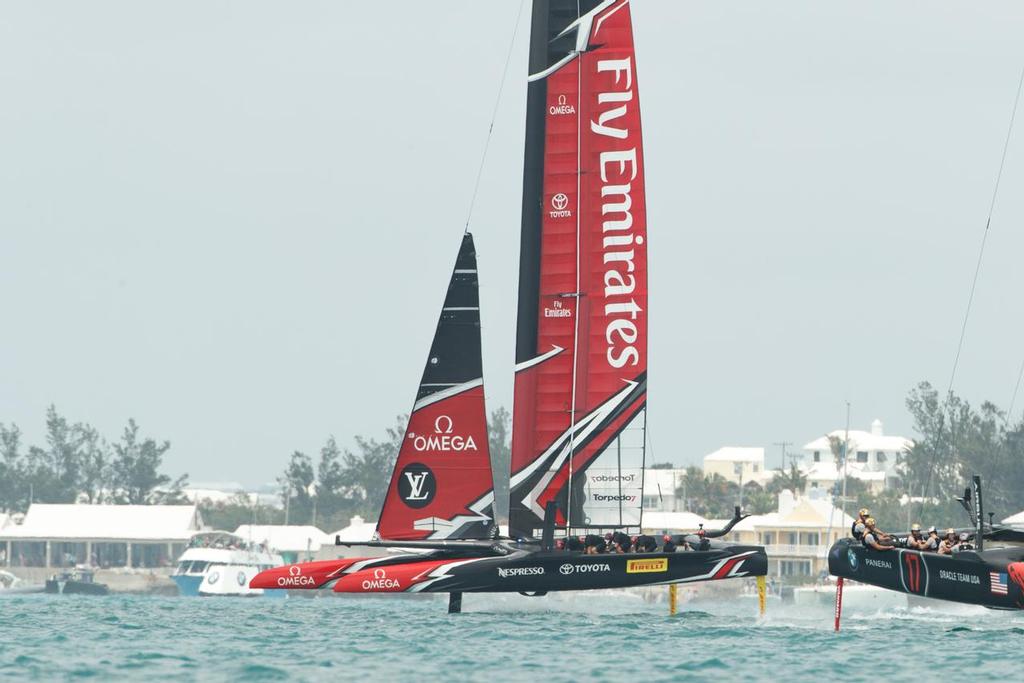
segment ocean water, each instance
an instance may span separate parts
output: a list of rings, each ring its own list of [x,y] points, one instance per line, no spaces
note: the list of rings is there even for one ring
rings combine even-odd
[[[599,591],[542,597],[465,595],[463,615],[447,615],[445,597],[413,599],[384,596],[287,600],[129,596],[90,597],[37,595],[0,597],[0,680],[247,680],[382,680],[535,681],[624,680],[646,683],[663,680],[909,681],[941,672],[991,680],[1023,679],[1024,613],[1002,613],[967,607],[845,610],[842,633],[834,634],[829,606],[800,609],[771,602],[767,617],[759,619],[752,598],[688,603],[671,618],[664,603],[652,604],[630,594]]]

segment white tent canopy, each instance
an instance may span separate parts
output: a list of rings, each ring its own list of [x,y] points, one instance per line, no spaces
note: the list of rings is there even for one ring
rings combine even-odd
[[[333,543],[333,538],[315,526],[283,525],[241,525],[233,532],[241,538],[258,544],[262,543],[279,552],[317,552],[321,546]]]

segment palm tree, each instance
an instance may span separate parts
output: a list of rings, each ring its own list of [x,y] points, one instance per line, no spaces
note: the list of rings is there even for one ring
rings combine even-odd
[[[789,473],[781,469],[776,469],[774,478],[768,483],[767,490],[775,495],[783,490],[790,490],[795,494],[800,494],[805,490],[807,483],[807,476],[802,473],[795,464],[791,464]]]

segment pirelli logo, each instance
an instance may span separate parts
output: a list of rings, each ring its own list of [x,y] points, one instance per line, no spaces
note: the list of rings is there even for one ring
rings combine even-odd
[[[644,573],[663,572],[667,571],[668,565],[668,558],[653,558],[651,559],[632,559],[627,561],[626,573]]]

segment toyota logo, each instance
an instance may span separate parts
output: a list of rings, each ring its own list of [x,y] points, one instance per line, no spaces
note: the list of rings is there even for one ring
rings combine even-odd
[[[560,566],[559,570],[562,575],[569,575],[573,573],[574,569],[574,565],[566,563]]]
[[[385,570],[381,569],[376,569],[374,572],[374,578],[377,579],[382,579],[386,578],[386,574]]]
[[[564,210],[567,206],[569,201],[567,195],[563,193],[558,193],[553,196],[551,201],[552,207],[556,210]]]
[[[301,568],[297,565],[293,565],[288,570],[290,576],[297,576],[301,575]]]

